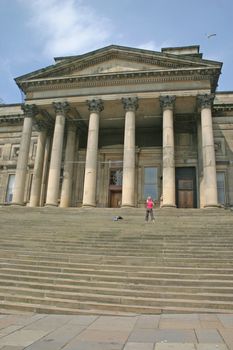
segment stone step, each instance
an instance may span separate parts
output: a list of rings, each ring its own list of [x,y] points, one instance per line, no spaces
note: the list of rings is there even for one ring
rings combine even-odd
[[[196,300],[209,301],[207,300],[216,301],[228,301],[233,302],[233,296],[230,289],[224,293],[216,291],[204,292],[198,289],[191,289],[188,291],[181,289],[175,292],[174,288],[169,288],[170,290],[164,288],[160,290],[158,286],[150,289],[150,290],[127,289],[127,285],[124,289],[119,289],[119,287],[113,288],[107,288],[100,285],[99,287],[77,286],[78,287],[70,286],[64,287],[64,285],[39,283],[41,285],[29,283],[31,284],[21,282],[19,283],[12,283],[6,280],[5,285],[2,282],[0,288],[0,293],[5,294],[3,293],[22,295],[29,295],[42,298],[50,297],[54,298],[74,300],[80,300],[80,296],[85,295],[87,300],[89,295],[94,294],[99,296],[100,295],[106,300],[107,296],[113,297],[117,299],[124,297],[135,297],[140,303],[140,298],[156,300],[154,299],[173,299]]]
[[[108,296],[97,294],[88,294],[74,293],[74,300],[64,298],[60,298],[55,296],[44,296],[38,297],[30,295],[9,294],[0,293],[1,308],[3,307],[5,302],[15,302],[44,305],[49,306],[49,305],[73,309],[87,309],[92,308],[111,311],[135,312],[152,313],[150,312],[156,313],[162,310],[164,306],[169,307],[186,307],[208,309],[214,308],[215,309],[224,309],[233,310],[233,302],[229,301],[218,301],[185,299],[151,298],[119,297],[107,295]]]
[[[70,284],[78,283],[81,281],[96,281],[104,283],[107,282],[123,283],[132,284],[143,284],[149,286],[161,285],[174,286],[190,286],[194,285],[201,287],[215,287],[213,286],[233,287],[233,280],[212,280],[202,279],[204,280],[196,279],[182,279],[171,278],[169,279],[157,277],[159,278],[135,277],[137,278],[129,277],[101,276],[91,274],[87,275],[71,274],[67,275],[63,274],[58,274],[35,272],[31,275],[26,273],[23,274],[21,271],[20,275],[17,270],[10,274],[9,271],[0,270],[0,280],[9,279],[11,275],[15,280],[32,281],[38,281],[38,283],[51,280],[58,283]]]
[[[104,263],[84,262],[80,261],[74,262],[70,262],[66,260],[61,261],[60,259],[47,260],[46,258],[43,260],[40,258],[28,256],[23,258],[14,256],[6,258],[0,257],[0,266],[4,267],[16,265],[18,267],[22,265],[26,268],[27,266],[37,267],[43,267],[63,269],[85,269],[92,270],[96,271],[101,270],[120,271],[122,274],[122,270],[126,272],[138,272],[138,266],[132,265],[127,265],[121,264],[120,266],[118,260],[115,265],[114,262],[111,264]],[[191,274],[211,274],[215,273],[222,274],[233,274],[233,268],[226,267],[222,268],[218,268],[218,270],[214,267],[198,267],[176,266],[154,265],[140,266],[140,272],[157,272],[168,273]]]
[[[184,270],[180,271],[173,269],[173,271],[168,271],[164,269],[157,271],[156,266],[153,271],[151,268],[150,271],[143,269],[131,271],[125,270],[122,266],[109,269],[104,265],[88,267],[84,268],[77,265],[75,268],[61,267],[42,266],[41,264],[32,265],[24,264],[20,262],[16,264],[8,263],[4,262],[2,265],[0,262],[0,271],[5,273],[6,272],[10,273],[32,275],[39,273],[45,277],[47,272],[51,276],[78,276],[82,275],[89,276],[104,276],[131,278],[139,278],[137,277],[150,278],[172,279],[176,278],[178,280],[188,279],[201,280],[205,279],[206,280],[233,280],[233,269],[229,271],[219,270],[218,271],[214,270],[206,272],[200,269],[195,271],[192,269],[190,273],[188,270]]]
[[[165,283],[153,285],[144,283],[142,284],[138,283],[136,284],[132,283],[128,283],[127,280],[121,283],[117,281],[103,281],[99,280],[95,281],[91,280],[82,280],[80,279],[77,281],[70,279],[62,279],[52,280],[49,278],[40,278],[20,277],[19,276],[17,280],[17,275],[8,275],[4,276],[1,276],[1,284],[3,287],[7,285],[7,286],[24,287],[40,289],[43,285],[45,290],[48,286],[50,290],[57,290],[57,287],[61,291],[76,291],[78,287],[82,289],[85,288],[90,289],[97,290],[128,290],[133,291],[137,293],[148,293],[148,289],[152,293],[156,292],[163,293],[170,292],[174,291],[174,293],[187,293],[197,295],[195,294],[201,293],[205,294],[207,293],[212,294],[216,293],[223,294],[231,294],[232,290],[232,286],[221,286],[211,285],[209,286],[192,284],[184,286],[179,284],[177,285],[172,284],[170,285]]]

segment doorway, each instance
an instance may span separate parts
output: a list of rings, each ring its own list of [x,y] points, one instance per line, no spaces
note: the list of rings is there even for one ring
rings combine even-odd
[[[176,168],[176,202],[177,208],[196,208],[197,206],[196,191],[196,172],[194,167],[183,167],[181,168]]]
[[[122,191],[110,191],[110,207],[113,208],[119,208],[121,207],[122,197]]]
[[[121,207],[122,199],[122,180],[123,172],[122,168],[116,168],[110,170],[109,189],[109,206],[112,208],[117,208]]]

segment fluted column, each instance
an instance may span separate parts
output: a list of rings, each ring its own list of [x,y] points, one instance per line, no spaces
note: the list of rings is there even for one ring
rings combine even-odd
[[[202,141],[203,165],[204,189],[204,196],[205,200],[204,207],[217,207],[218,205],[217,189],[216,168],[215,154],[214,143],[213,131],[212,120],[212,114],[211,109],[214,97],[211,93],[210,95],[205,94],[197,96],[199,105],[201,109],[201,119]]]
[[[122,194],[122,207],[135,207],[135,114],[138,107],[138,97],[133,97],[131,98],[122,98],[122,102],[125,110],[125,121],[124,144],[123,167],[123,173]]]
[[[162,207],[176,207],[175,196],[175,168],[174,145],[174,138],[173,115],[173,109],[175,100],[175,96],[160,96],[160,102],[163,112],[163,203]]]
[[[20,148],[17,163],[15,182],[13,193],[13,197],[12,204],[17,205],[24,205],[24,196],[26,180],[28,160],[31,139],[33,118],[37,113],[37,109],[35,105],[23,105],[22,108],[25,114],[24,119],[23,128],[21,138]]]
[[[75,149],[76,139],[76,126],[71,122],[68,123],[67,133],[67,137],[65,155],[64,167],[63,178],[62,186],[61,195],[60,207],[69,207],[71,203],[72,187],[73,172],[74,160]]]
[[[50,164],[47,191],[46,206],[57,206],[58,202],[59,191],[60,179],[61,166],[62,156],[63,143],[65,123],[65,115],[69,108],[69,104],[66,102],[59,102],[53,103],[55,110],[56,114],[56,118],[54,131],[52,147]]]
[[[37,147],[35,160],[34,167],[32,182],[30,200],[30,206],[33,207],[39,206],[40,201],[41,187],[42,180],[43,166],[44,160],[45,146],[47,134],[47,130],[42,128],[39,132],[37,142]]]
[[[103,101],[98,99],[97,100],[93,99],[94,100],[87,101],[88,107],[90,114],[88,134],[87,148],[86,155],[85,174],[84,183],[83,202],[83,206],[94,207],[96,206],[96,193],[97,171],[98,144],[99,128],[99,124],[100,112],[104,109],[103,105]]]

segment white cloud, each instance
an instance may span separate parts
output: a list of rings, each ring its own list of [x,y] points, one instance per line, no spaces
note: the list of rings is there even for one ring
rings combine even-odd
[[[40,43],[43,43],[43,53],[49,57],[54,56],[71,55],[81,53],[104,46],[111,35],[112,29],[110,21],[106,18],[102,17],[96,13],[93,9],[86,5],[84,5],[82,0],[19,0],[31,13],[31,17],[27,25],[38,34],[40,39]]]

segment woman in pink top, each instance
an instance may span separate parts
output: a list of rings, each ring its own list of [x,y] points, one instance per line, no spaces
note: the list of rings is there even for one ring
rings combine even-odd
[[[149,196],[146,201],[146,212],[145,221],[148,222],[149,216],[150,214],[151,220],[154,224],[154,216],[153,211],[154,203],[151,197]]]

